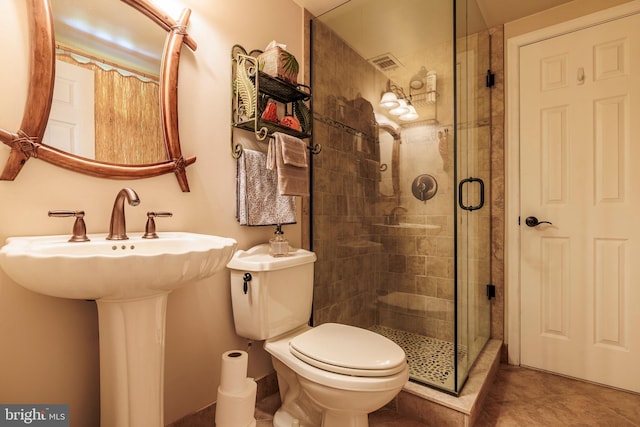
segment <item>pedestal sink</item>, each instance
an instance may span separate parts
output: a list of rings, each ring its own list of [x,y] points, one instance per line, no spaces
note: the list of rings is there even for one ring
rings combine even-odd
[[[96,300],[99,316],[101,423],[102,427],[163,427],[163,401],[165,317],[167,297],[170,292],[192,281],[210,276],[223,268],[231,258],[237,246],[236,241],[230,238],[183,232],[160,232],[155,240],[132,236],[128,240],[107,241],[104,235],[89,235],[90,242],[68,242],[68,236],[11,237],[0,250],[0,267],[18,284],[37,293],[62,298]]]

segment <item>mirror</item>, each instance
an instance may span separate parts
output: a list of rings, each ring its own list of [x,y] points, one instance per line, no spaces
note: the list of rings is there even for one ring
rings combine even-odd
[[[135,165],[159,162],[166,159],[159,106],[159,75],[166,32],[145,16],[123,2],[111,0],[56,0],[51,2],[55,33],[56,55],[56,70],[52,105],[43,144],[77,155],[105,162]]]
[[[54,37],[54,18],[49,0],[28,0],[28,14],[30,21],[31,67],[27,100],[20,129],[14,133],[0,128],[0,140],[12,149],[0,179],[13,181],[27,160],[34,157],[71,170],[99,177],[117,179],[133,179],[151,177],[173,172],[182,190],[189,191],[185,168],[196,161],[195,157],[183,158],[181,151],[178,131],[177,92],[178,70],[181,48],[183,43],[194,51],[197,46],[185,31],[191,12],[185,8],[176,22],[147,0],[113,0],[103,1],[108,8],[115,7],[112,3],[137,11],[140,16],[118,19],[118,24],[123,26],[118,32],[119,37],[128,38],[135,44],[135,50],[146,51],[149,44],[157,45],[162,32],[144,31],[149,34],[156,34],[151,42],[130,32],[131,26],[139,25],[132,20],[144,18],[147,26],[151,23],[163,30],[166,41],[159,44],[164,47],[158,69],[157,95],[159,108],[158,119],[162,140],[159,151],[164,153],[164,157],[134,165],[112,160],[94,160],[82,151],[71,153],[44,143],[44,137],[52,105],[56,68],[56,41]],[[92,9],[80,8],[70,0],[58,1],[63,9],[67,5],[75,11],[76,20],[60,24],[60,43],[63,39],[70,40],[66,27],[82,21],[82,13],[92,15],[97,13],[98,2],[81,2],[90,4]],[[124,64],[103,52],[97,55],[91,52],[91,39],[85,38],[85,45],[81,50],[91,56],[107,58],[105,62],[118,64],[118,68],[141,70],[142,66],[130,60]],[[130,139],[130,134],[115,136],[111,133],[110,138],[120,142]],[[138,72],[142,75],[153,76],[153,66]],[[98,29],[94,28],[89,31],[96,35]],[[67,46],[69,51],[75,46]],[[150,57],[159,55],[151,53]]]
[[[378,127],[378,135],[380,151],[380,195],[384,197],[400,197],[400,178],[399,174],[400,168],[400,156],[401,130],[400,126],[383,115],[375,112],[375,117]]]

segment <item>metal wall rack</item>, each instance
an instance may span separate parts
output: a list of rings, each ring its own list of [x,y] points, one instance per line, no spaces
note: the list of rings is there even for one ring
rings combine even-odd
[[[254,133],[257,140],[264,141],[275,132],[282,132],[303,139],[311,138],[312,132],[311,92],[309,87],[301,84],[295,85],[284,80],[270,76],[260,71],[259,62],[257,56],[263,51],[255,50],[249,53],[241,46],[235,45],[232,50],[232,114],[231,153],[234,158],[240,157],[243,149],[242,144],[234,142],[234,128],[242,129]],[[262,115],[269,101],[273,101],[283,106],[286,115],[295,115],[307,114],[299,118],[302,127],[300,131],[263,118]],[[318,154],[322,148],[318,145],[309,148],[313,154]],[[302,114],[299,110],[305,110]],[[303,117],[307,119],[300,120]]]

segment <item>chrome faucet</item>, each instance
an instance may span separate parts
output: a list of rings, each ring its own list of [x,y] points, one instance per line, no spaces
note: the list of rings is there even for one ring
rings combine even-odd
[[[118,192],[113,206],[110,223],[109,233],[106,239],[109,240],[124,240],[128,239],[126,232],[126,224],[124,210],[124,203],[125,197],[131,206],[139,206],[140,200],[136,192],[130,188],[124,188]]]
[[[399,224],[398,211],[402,209],[405,213],[409,213],[407,209],[401,206],[395,206],[391,211],[389,215],[389,224],[392,225],[397,225]]]

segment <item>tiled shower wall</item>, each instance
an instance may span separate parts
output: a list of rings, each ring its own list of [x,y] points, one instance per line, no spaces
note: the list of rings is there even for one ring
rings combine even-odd
[[[457,54],[459,63],[466,62],[469,85],[466,96],[460,96],[460,110],[467,109],[464,113],[460,112],[457,125],[462,154],[459,161],[460,170],[458,180],[470,177],[483,179],[485,207],[470,212],[460,211],[459,220],[459,236],[468,236],[460,239],[458,254],[463,253],[466,263],[459,263],[458,272],[464,279],[466,286],[458,295],[460,306],[459,320],[469,326],[461,330],[460,343],[466,346],[469,356],[468,360],[472,363],[490,336],[490,304],[487,298],[487,285],[491,283],[491,212],[492,208],[491,185],[491,91],[486,84],[487,72],[490,68],[490,40],[489,31],[483,31],[458,40]],[[469,195],[468,205],[476,205],[480,201],[477,185],[469,185],[465,192]]]
[[[401,149],[400,195],[385,197],[380,194],[380,150],[372,102],[377,102],[386,83],[385,77],[317,20],[314,24],[315,36],[313,40],[314,142],[323,144],[322,154],[314,157],[313,246],[317,254],[314,300],[314,324],[335,321],[366,327],[376,324],[418,333],[449,341],[453,341],[454,319],[453,169],[453,72],[451,62],[451,42],[438,46],[425,46],[424,63],[438,72],[438,106],[427,106],[430,122],[423,121],[404,128]],[[413,197],[411,187],[414,177],[427,172],[437,178],[439,189],[436,196],[425,203]],[[400,205],[408,210],[401,215],[402,222],[418,224],[418,227],[396,227],[384,225],[391,210]],[[425,229],[425,223],[438,228]]]
[[[368,217],[374,213],[379,175],[379,147],[377,143],[377,131],[372,104],[366,99],[375,99],[375,88],[383,87],[386,81],[376,70],[322,24],[315,20],[312,27],[315,34],[311,43],[314,59],[312,78],[314,94],[314,143],[322,144],[322,154],[313,157],[314,194],[312,212],[312,228],[313,248],[318,257],[315,268],[313,323],[320,324],[331,321],[365,327],[376,324],[375,299],[375,272],[381,245],[368,239]]]
[[[376,216],[372,218],[371,239],[382,243],[384,249],[380,256],[376,290],[378,309],[378,324],[451,342],[454,338],[455,316],[454,270],[453,163],[454,136],[453,119],[453,92],[454,82],[451,56],[453,47],[450,41],[439,44],[425,43],[424,51],[414,53],[426,68],[437,72],[437,104],[416,103],[422,113],[420,120],[403,126],[401,131],[399,193],[397,197],[379,197],[376,206]],[[419,200],[412,192],[412,184],[417,177],[425,174],[431,175],[437,180],[438,189],[434,197],[426,201]],[[400,226],[385,224],[393,208],[400,213]]]
[[[400,194],[392,197],[380,196],[380,150],[371,100],[377,102],[386,83],[386,78],[323,25],[315,20],[313,41],[314,143],[323,144],[322,154],[314,156],[313,247],[318,256],[314,292],[314,324],[334,321],[366,327],[376,324],[418,333],[448,341],[454,341],[454,305],[453,132],[453,74],[450,43],[442,46],[426,46],[424,64],[438,72],[438,125],[423,121],[404,127],[401,148]],[[464,126],[476,128],[479,167],[485,175],[490,171],[488,91],[484,91],[484,99],[474,99],[477,117]],[[471,270],[489,269],[489,250],[480,250],[487,243],[489,226],[488,207],[482,220],[472,222],[470,229],[487,229],[480,238],[470,240]],[[410,192],[413,178],[424,173],[434,175],[439,187],[436,196],[425,203],[417,199]],[[401,212],[400,221],[416,226],[387,226],[389,211],[399,205],[408,210]],[[487,55],[476,62],[476,85],[483,84],[489,60]],[[484,295],[484,283],[471,282],[476,288],[472,295]],[[475,49],[486,44],[486,40],[472,39],[468,45]],[[426,230],[425,224],[437,226]]]
[[[504,133],[505,117],[504,41],[504,26],[497,26],[490,29],[491,55],[491,68],[495,75],[495,85],[491,90],[491,281],[496,287],[496,298],[492,300],[491,315],[491,337],[495,339],[504,340],[505,332],[504,318],[505,294],[505,255],[504,251],[505,243],[505,151],[505,137]],[[506,351],[503,347],[503,360],[506,360]]]

